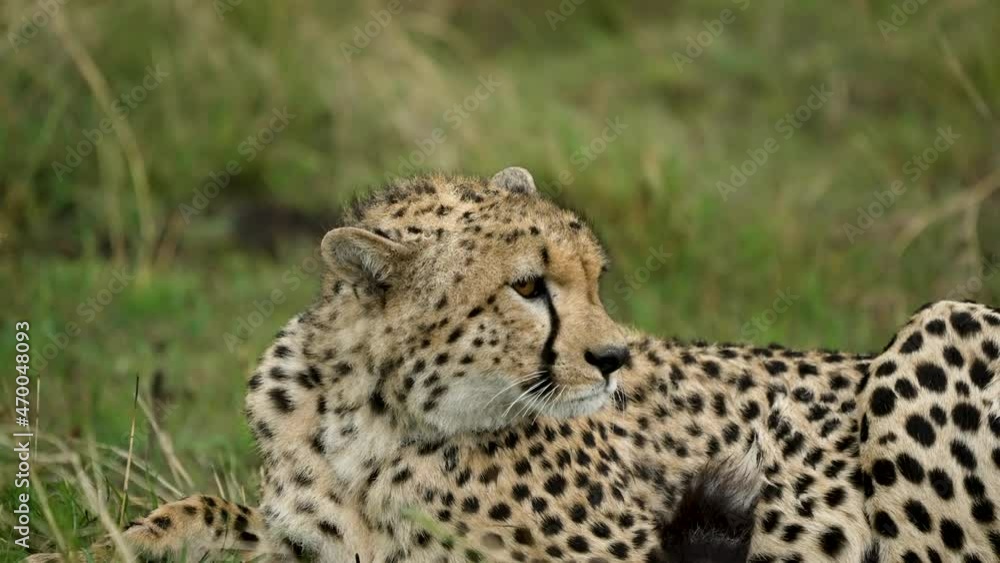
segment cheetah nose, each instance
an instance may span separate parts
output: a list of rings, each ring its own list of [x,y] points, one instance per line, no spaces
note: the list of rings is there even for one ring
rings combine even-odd
[[[611,374],[619,369],[629,361],[630,355],[628,348],[621,346],[609,346],[593,350],[587,350],[585,353],[585,360],[590,364],[598,368],[606,381],[609,380]]]

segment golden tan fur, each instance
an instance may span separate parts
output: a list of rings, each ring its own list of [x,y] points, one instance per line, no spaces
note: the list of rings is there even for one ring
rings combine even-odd
[[[728,509],[751,512],[756,525],[748,547],[758,561],[857,561],[904,549],[874,531],[864,504],[873,446],[858,436],[870,406],[865,400],[870,368],[885,359],[732,345],[682,345],[623,330],[607,317],[597,293],[605,258],[598,242],[578,217],[537,195],[529,174],[510,168],[490,180],[436,176],[412,179],[360,201],[341,228],[329,232],[321,246],[330,269],[318,302],[283,328],[248,381],[247,418],[260,446],[265,473],[261,507],[252,517],[259,553],[325,561],[403,562],[478,561],[674,561],[661,536],[693,482],[723,465],[740,485]],[[188,539],[209,552],[197,523],[205,501],[195,499],[196,515],[169,504],[125,532],[153,553],[161,553]],[[988,342],[1000,340],[999,316],[985,307],[968,305],[987,339],[964,342],[961,354],[988,354]],[[546,293],[526,299],[516,288],[533,279],[543,279]],[[902,374],[929,359],[911,352],[898,368]],[[924,322],[953,304],[936,306],[913,322]],[[169,529],[157,525],[156,514],[172,514]],[[985,457],[991,447],[981,440],[978,452]],[[998,366],[995,357],[985,365],[993,374]],[[630,357],[615,355],[624,344]]]

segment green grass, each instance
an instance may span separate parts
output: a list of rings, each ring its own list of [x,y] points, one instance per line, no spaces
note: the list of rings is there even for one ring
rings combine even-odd
[[[893,15],[892,2],[766,4],[724,1],[620,4],[609,0],[587,0],[553,30],[545,13],[557,4],[471,8],[464,2],[409,3],[349,62],[341,52],[382,3],[242,3],[220,18],[210,2],[138,2],[64,3],[65,29],[51,21],[15,50],[5,41],[0,54],[0,287],[8,288],[0,334],[0,365],[13,366],[13,321],[30,320],[36,364],[46,346],[65,342],[42,371],[40,396],[32,395],[42,432],[80,455],[81,469],[104,490],[116,518],[123,478],[108,465],[100,477],[93,473],[111,454],[89,455],[88,443],[127,448],[135,377],[194,483],[173,477],[146,419],[139,415],[134,456],[183,491],[216,491],[214,472],[225,482],[243,482],[252,502],[257,463],[241,412],[244,377],[279,325],[311,301],[317,280],[299,271],[345,201],[400,170],[400,163],[424,146],[417,170],[444,169],[485,175],[511,164],[525,165],[558,200],[589,215],[615,263],[604,294],[616,317],[659,335],[868,350],[880,348],[913,308],[979,280],[982,258],[1000,252],[1000,196],[996,186],[1000,67],[995,64],[1000,4],[980,1],[931,0],[885,39],[877,22]],[[35,475],[45,484],[56,526],[72,547],[85,547],[104,533],[67,459],[35,459]],[[61,179],[52,167],[105,118],[106,105],[141,84],[148,65],[159,65],[168,75],[126,116],[123,134],[108,134]],[[780,147],[735,193],[723,198],[716,186],[771,137]],[[852,243],[843,229],[897,179],[906,190]],[[678,68],[673,57],[728,8],[736,17],[691,63]],[[283,302],[232,351],[225,340],[275,288],[283,291]],[[231,160],[243,170],[188,223],[183,209]],[[932,145],[942,126],[961,136],[916,179],[905,163]],[[823,85],[833,93],[788,139],[778,123]],[[275,109],[286,108],[295,117],[251,158],[243,142],[266,127]],[[1000,267],[992,274],[957,296],[1000,303]],[[98,313],[89,306],[121,268],[137,276]],[[453,110],[489,75],[500,84],[475,110],[460,118]],[[624,131],[583,166],[582,153],[615,117],[626,124]],[[0,15],[12,34],[38,7],[28,0],[12,0]],[[57,548],[52,527],[36,505],[32,546],[39,552]],[[129,518],[156,502],[141,484],[155,478],[142,471],[130,493]],[[14,474],[10,448],[0,449],[0,475]],[[3,560],[22,557],[5,534],[0,543]],[[4,478],[2,502],[11,509],[15,492]],[[908,230],[927,217],[934,219],[908,243]],[[770,314],[782,294],[790,295],[787,311]],[[36,451],[54,455],[57,447],[43,439]],[[6,377],[0,391],[13,398],[13,377]],[[10,510],[2,511],[0,525],[9,530]]]

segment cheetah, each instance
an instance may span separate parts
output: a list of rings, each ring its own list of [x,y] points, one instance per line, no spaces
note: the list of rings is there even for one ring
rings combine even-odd
[[[1000,536],[994,504],[1000,494],[1000,419],[997,404],[1000,313],[981,304],[940,302],[920,310],[879,355],[664,340],[621,326],[608,317],[597,290],[607,263],[603,248],[583,219],[539,194],[528,171],[514,166],[485,179],[435,175],[404,180],[358,201],[320,245],[328,270],[316,303],[281,329],[247,381],[246,414],[264,463],[261,503],[256,510],[202,495],[164,505],[126,529],[126,539],[149,556],[176,553],[182,545],[196,557],[230,549],[275,560],[395,562],[608,562],[750,561],[756,563],[998,561]]]
[[[871,366],[871,376],[863,380],[858,393],[861,417],[858,440],[865,498],[865,513],[881,548],[882,560],[908,563],[954,561],[981,563],[1000,560],[1000,527],[996,503],[1000,501],[1000,383],[996,376],[1000,368],[1000,311],[969,303],[940,302],[919,310]]]

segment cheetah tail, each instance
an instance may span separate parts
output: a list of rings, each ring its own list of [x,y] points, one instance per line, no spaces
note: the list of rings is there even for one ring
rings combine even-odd
[[[262,517],[257,510],[212,496],[196,495],[160,506],[146,517],[128,524],[124,533],[125,538],[135,550],[150,557],[163,557],[185,553],[189,560],[198,561],[207,554],[218,554],[222,551],[244,552],[250,558],[272,552]]]

